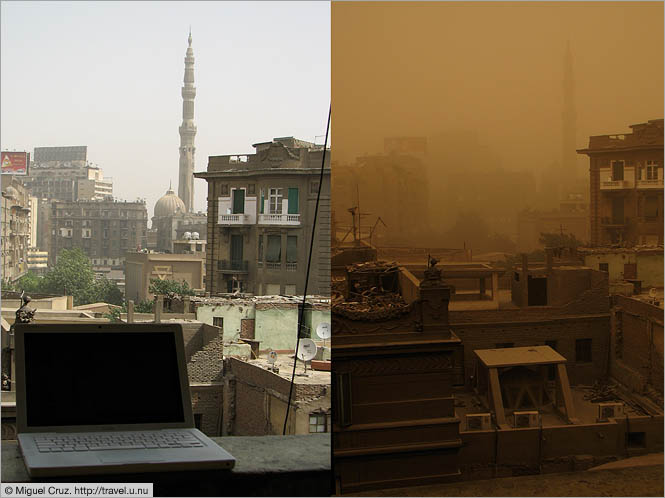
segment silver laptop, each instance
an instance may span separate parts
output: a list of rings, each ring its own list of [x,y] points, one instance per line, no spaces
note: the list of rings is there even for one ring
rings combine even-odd
[[[176,324],[21,324],[16,326],[17,428],[19,445],[30,477],[41,477],[95,474],[155,472],[178,470],[229,469],[235,465],[235,458],[194,427],[185,357],[182,327]]]

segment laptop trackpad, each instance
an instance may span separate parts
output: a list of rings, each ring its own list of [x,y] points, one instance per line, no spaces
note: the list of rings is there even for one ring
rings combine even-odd
[[[124,451],[126,450],[113,450],[115,451],[101,453],[97,455],[101,462],[106,463],[123,463],[128,464],[142,462],[160,462],[165,460],[159,457],[153,453],[149,452],[132,450]]]

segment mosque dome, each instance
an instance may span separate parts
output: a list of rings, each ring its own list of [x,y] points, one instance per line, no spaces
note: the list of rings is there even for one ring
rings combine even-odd
[[[14,187],[10,186],[8,186],[5,191],[5,196],[8,198],[14,199],[14,200],[18,199],[18,192]]]
[[[155,205],[154,210],[154,217],[166,217],[174,215],[177,211],[186,212],[185,204],[178,196],[170,186],[165,195],[160,198]]]

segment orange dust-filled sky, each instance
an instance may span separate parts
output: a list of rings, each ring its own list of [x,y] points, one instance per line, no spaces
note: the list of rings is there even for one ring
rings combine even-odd
[[[534,173],[561,160],[564,57],[568,41],[572,52],[576,115],[576,149],[585,147],[589,136],[630,132],[628,125],[663,117],[663,2],[557,2],[332,2],[332,132],[335,162],[349,162],[361,154],[382,152],[384,136],[420,135],[429,136],[461,132],[475,134],[477,142],[452,144],[461,148],[476,143],[488,148],[503,168],[515,171],[530,170]],[[588,166],[586,156],[576,158],[582,175]]]

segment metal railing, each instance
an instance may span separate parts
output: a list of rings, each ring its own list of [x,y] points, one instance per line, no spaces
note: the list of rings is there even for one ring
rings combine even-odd
[[[218,260],[217,268],[221,271],[231,271],[248,272],[248,260]]]

